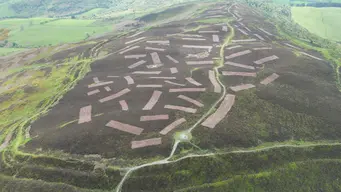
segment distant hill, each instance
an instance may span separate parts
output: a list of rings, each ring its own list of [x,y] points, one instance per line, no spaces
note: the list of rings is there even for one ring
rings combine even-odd
[[[192,1],[194,0],[0,0],[0,18],[26,17],[47,16],[65,16],[78,15],[97,8],[101,8],[117,10],[137,9],[141,9],[160,6],[186,2]]]

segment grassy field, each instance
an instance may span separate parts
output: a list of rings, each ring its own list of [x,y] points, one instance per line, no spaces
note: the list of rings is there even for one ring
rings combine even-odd
[[[292,16],[295,22],[296,22],[313,33],[327,39],[335,41],[341,41],[341,35],[339,32],[341,25],[339,18],[341,18],[341,8],[322,8],[302,7],[292,7]]]
[[[8,41],[16,43],[20,47],[36,47],[50,45],[56,45],[62,43],[76,42],[83,40],[92,35],[103,33],[113,30],[113,26],[109,25],[97,26],[93,24],[96,20],[63,19],[58,20],[54,20],[50,18],[31,18],[29,19],[9,19],[0,21],[0,28],[6,28],[10,30]]]
[[[273,0],[271,1],[275,3],[288,4],[290,3],[295,4],[300,4],[305,3],[303,4],[311,3],[311,1],[305,0]],[[341,0],[315,0],[316,3],[341,3]]]
[[[21,48],[0,48],[0,56],[2,56],[17,52],[20,52],[25,50],[27,49]]]
[[[86,17],[86,18],[91,17],[92,17],[97,14],[101,12],[107,10],[103,8],[95,8],[93,9],[92,9],[86,12],[76,16],[79,18]]]

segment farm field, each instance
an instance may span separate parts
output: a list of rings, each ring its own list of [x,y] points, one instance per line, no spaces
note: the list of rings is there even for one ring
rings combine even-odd
[[[29,36],[20,37],[16,33],[37,32],[39,28],[50,34],[39,33],[50,42],[51,46],[46,46],[44,41],[31,37],[40,47],[22,50],[18,54],[0,57],[0,191],[11,192],[59,191],[90,192],[130,192],[153,191],[159,192],[234,191],[338,191],[341,182],[334,179],[341,176],[340,153],[341,99],[338,57],[341,53],[333,47],[334,43],[311,34],[290,20],[289,7],[276,4],[258,4],[249,0],[249,4],[241,2],[209,2],[188,4],[157,11],[131,20],[129,29],[87,39],[80,34],[97,27],[109,30],[109,25],[99,26],[100,21],[93,19],[63,19],[41,18],[3,20],[1,24],[10,30],[8,41],[15,37],[21,45],[30,46]],[[57,34],[58,29],[77,34],[82,37],[77,43],[71,43],[76,36],[65,37],[66,44],[54,40],[63,38]],[[270,17],[269,11],[284,15]],[[289,33],[300,33],[297,37]],[[262,9],[268,11],[266,16]]]
[[[33,18],[31,19],[9,19],[0,21],[0,28],[6,28],[11,30],[9,36],[8,41],[17,44],[18,47],[36,47],[52,45],[56,45],[64,43],[76,42],[84,40],[89,37],[93,35],[101,34],[107,32],[113,31],[113,25],[108,25],[100,26],[93,24],[97,20],[87,20],[69,19],[65,19],[53,20],[49,18]]]
[[[19,52],[24,51],[27,49],[19,48],[0,48],[0,56],[2,56],[10,54]]]
[[[341,41],[341,34],[337,30],[341,27],[341,23],[338,18],[341,18],[341,8],[323,8],[303,7],[292,7],[292,16],[295,22],[299,23],[303,27],[307,29],[312,33],[324,38],[335,41]]]

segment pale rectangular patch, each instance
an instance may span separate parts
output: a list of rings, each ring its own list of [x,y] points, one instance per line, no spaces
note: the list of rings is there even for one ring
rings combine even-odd
[[[254,34],[257,38],[263,41],[265,40],[263,37],[257,34]]]
[[[150,54],[152,58],[153,63],[156,64],[161,64],[161,61],[159,56],[157,52],[154,52]]]
[[[222,26],[222,31],[227,32],[228,31],[228,27],[226,26]]]
[[[110,81],[106,82],[102,82],[89,85],[88,84],[88,88],[92,88],[102,86],[108,85],[113,83],[113,81]]]
[[[101,103],[106,102],[117,98],[122,96],[128,93],[129,91],[130,93],[130,89],[126,88],[114,94],[107,97],[103,98],[98,101]]]
[[[147,48],[145,48],[146,50],[159,51],[163,52],[166,50],[161,48],[145,47]]]
[[[243,46],[239,45],[235,45],[237,46],[232,46],[225,49],[230,50],[238,48],[241,48]]]
[[[163,64],[154,64],[150,65],[145,66],[149,69],[153,69],[158,68],[163,66]]]
[[[186,64],[189,65],[213,65],[214,63],[214,61],[210,60],[208,61],[186,61]]]
[[[146,61],[145,60],[141,60],[127,67],[130,69],[136,68],[137,67],[146,63]]]
[[[139,84],[135,87],[140,88],[161,88],[162,86],[163,85],[155,84]]]
[[[202,35],[192,34],[186,34],[176,33],[178,34],[168,35],[166,36],[173,36],[176,35],[174,36],[187,37],[197,37],[195,38],[204,37]]]
[[[232,59],[233,58],[242,56],[248,54],[252,53],[252,51],[250,50],[247,50],[243,51],[239,51],[241,52],[234,53],[230,55],[225,57],[227,59]]]
[[[137,59],[141,58],[146,57],[146,54],[138,54],[136,55],[125,55],[125,59]]]
[[[126,80],[128,85],[134,84],[134,80],[130,77],[132,76],[125,76],[124,79]]]
[[[253,48],[253,50],[271,50],[273,48],[269,47],[261,47],[257,48]]]
[[[219,31],[215,31],[214,30],[210,31],[198,31],[199,34],[203,34],[212,33],[219,33]]]
[[[250,89],[255,87],[255,85],[251,84],[240,84],[242,85],[233,86],[229,88],[235,92],[242,91],[243,90]]]
[[[140,31],[142,32],[139,32],[130,36],[126,37],[129,38],[136,37],[137,36],[143,33],[144,33],[144,31]]]
[[[169,89],[169,92],[175,93],[176,92],[205,92],[206,90],[206,88],[179,88],[175,89]]]
[[[254,63],[259,65],[264,63],[279,59],[276,55],[271,55],[273,56],[266,57],[256,61],[254,61]]]
[[[201,86],[203,85],[192,78],[190,77],[187,78],[185,78],[188,82],[196,86]]]
[[[125,132],[130,133],[136,135],[140,135],[144,129],[142,129],[142,128],[127,124],[112,120],[105,125],[108,127],[109,127]]]
[[[99,93],[101,91],[98,89],[91,91],[86,94],[89,96]]]
[[[88,106],[82,107],[80,110],[79,115],[78,124],[89,122],[93,119],[91,117],[92,106],[90,105]]]
[[[184,118],[180,118],[182,119],[178,119],[167,126],[161,131],[160,130],[160,134],[165,135],[169,133],[171,131],[179,126],[185,122],[186,122],[186,119]]]
[[[201,49],[206,49],[211,50],[212,48],[212,46],[207,46],[193,45],[183,45],[184,48],[188,48]]]
[[[225,63],[225,64],[233,66],[242,68],[247,69],[255,70],[254,66],[250,66],[248,65],[237,63],[228,61],[226,62]]]
[[[257,74],[256,73],[242,72],[234,72],[226,71],[222,71],[222,75],[227,76],[237,76],[252,77],[256,77]]]
[[[243,26],[247,31],[251,32],[251,31],[247,26],[243,25]]]
[[[166,57],[174,63],[178,63],[180,62],[169,55],[166,55]]]
[[[216,93],[220,93],[222,91],[221,87],[218,82],[216,78],[215,77],[215,72],[213,70],[209,70],[209,79],[214,87],[214,92]]]
[[[8,144],[9,145],[13,135],[13,132],[11,132],[7,134],[5,140],[4,141],[0,146],[0,151],[6,148],[7,148]]]
[[[147,43],[152,44],[165,45],[169,45],[170,43],[170,41],[168,40],[162,40],[164,41],[160,40],[156,40],[152,41],[147,41]]]
[[[216,43],[220,42],[219,36],[217,35],[212,35],[213,42],[217,42]]]
[[[259,28],[259,30],[260,30],[266,34],[271,36],[275,36],[274,35],[267,31],[262,28]]]
[[[231,109],[235,102],[235,95],[227,94],[222,102],[216,111],[205,120],[201,125],[207,127],[212,128],[212,129],[227,116],[228,113]]]
[[[210,16],[205,17],[207,18],[215,18],[226,17],[223,15],[212,15]]]
[[[119,53],[119,54],[123,54],[130,51],[140,48],[140,46],[133,46],[135,47],[131,47],[120,52]]]
[[[148,77],[151,79],[160,79],[169,80],[176,79],[176,77]]]
[[[111,91],[111,88],[107,86],[103,88],[108,92]]]
[[[300,48],[287,43],[283,43],[286,45],[292,48],[299,49],[300,49]]]
[[[93,80],[95,84],[100,82],[98,78],[99,77],[94,77]]]
[[[133,46],[129,45],[123,48],[118,50],[118,52],[120,52],[128,49],[132,47]]]
[[[278,74],[274,73],[273,74],[269,76],[260,82],[261,84],[266,85],[270,84],[271,83],[276,80],[279,76]]]
[[[203,107],[205,105],[200,102],[196,100],[191,98],[184,95],[179,95],[178,98],[179,98],[186,101],[191,103],[199,107]]]
[[[197,111],[197,109],[180,106],[170,105],[165,105],[164,108],[173,110],[177,110],[189,113],[196,113]]]
[[[317,60],[323,61],[323,59],[317,57],[304,52],[299,52],[302,54],[308,56]]]
[[[136,71],[132,73],[134,74],[138,74],[153,75],[157,75],[161,73],[161,71]]]
[[[238,28],[236,29],[242,33],[242,34],[247,35],[248,35],[248,33],[242,29]]]
[[[232,43],[236,43],[249,42],[253,42],[258,40],[256,39],[241,39],[237,40],[232,40]]]
[[[166,80],[164,82],[172,85],[181,86],[185,86],[185,84],[181,84],[170,81]]]
[[[137,42],[142,40],[146,38],[147,37],[141,37],[127,42],[125,42],[125,44],[129,44]]]
[[[128,111],[129,109],[127,102],[124,100],[120,100],[119,103],[121,105],[121,109],[124,111]]]
[[[162,93],[161,91],[154,91],[151,97],[147,103],[142,110],[151,110],[156,104],[160,98],[160,97]]]
[[[182,40],[195,41],[204,41],[207,39],[201,38],[182,38]]]
[[[153,139],[149,139],[138,141],[132,141],[131,143],[131,147],[132,149],[141,148],[145,147],[158,145],[162,144],[162,139],[160,138],[151,138]]]
[[[178,72],[177,68],[173,67],[171,68],[170,69],[171,74],[173,74],[178,73]]]
[[[156,115],[142,116],[140,117],[140,121],[152,121],[163,120],[167,120],[169,119],[169,115],[165,114],[160,114],[162,115]]]

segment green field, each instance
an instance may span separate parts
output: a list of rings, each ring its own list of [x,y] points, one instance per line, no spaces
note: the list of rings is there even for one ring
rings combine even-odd
[[[271,1],[275,3],[287,4],[291,3],[294,4],[303,4],[301,3],[305,4],[312,3],[311,1],[307,0],[273,0]],[[341,0],[315,0],[316,3],[341,3]]]
[[[338,30],[341,28],[341,24],[340,20],[341,16],[341,8],[322,8],[302,7],[292,7],[292,16],[295,22],[296,22],[313,33],[324,38],[335,41],[341,41],[341,34]]]
[[[100,12],[105,11],[103,10],[107,10],[103,8],[95,8],[93,9],[92,9],[86,12],[76,16],[79,18],[86,17],[91,17],[99,13]]]
[[[55,20],[49,18],[32,18],[28,19],[9,19],[0,21],[0,28],[6,28],[11,30],[9,36],[8,41],[16,43],[20,47],[36,47],[50,45],[56,45],[62,43],[77,42],[85,39],[90,36],[107,32],[113,30],[113,27],[110,25],[106,25],[98,26],[93,24],[96,20],[65,19]]]
[[[17,52],[20,52],[25,50],[27,49],[19,48],[0,48],[0,56],[2,56]]]

